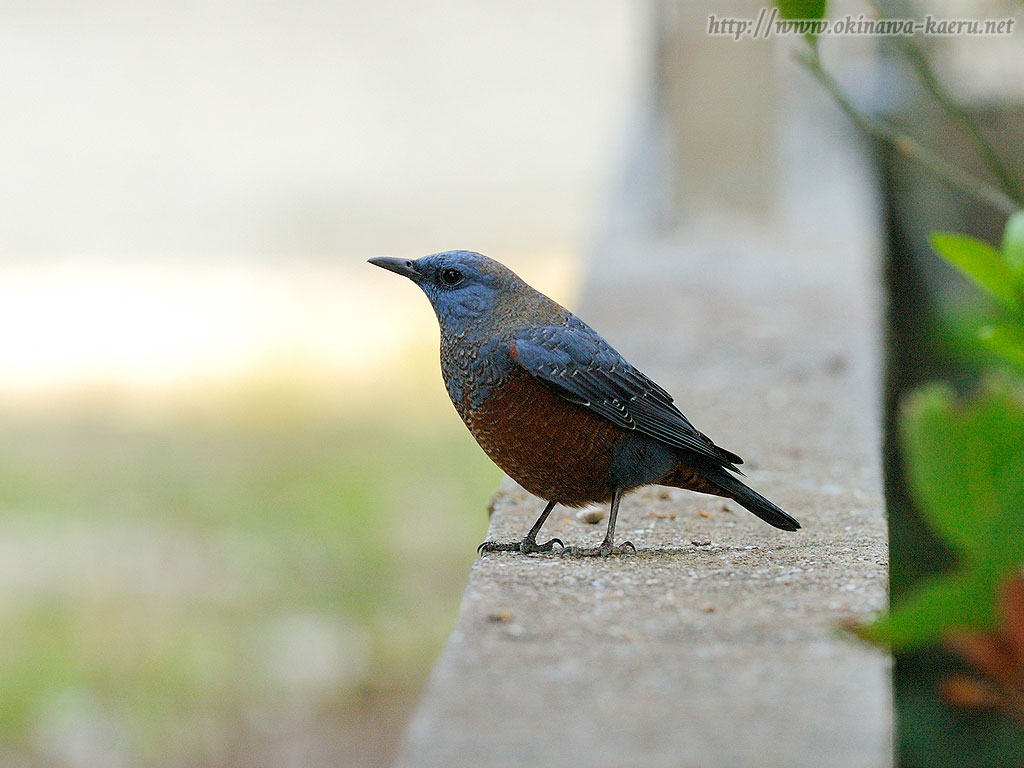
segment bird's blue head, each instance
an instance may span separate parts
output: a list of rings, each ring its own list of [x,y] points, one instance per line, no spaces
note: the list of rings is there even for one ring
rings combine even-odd
[[[370,259],[369,263],[407,277],[419,286],[430,300],[442,328],[460,335],[471,329],[478,320],[500,307],[503,298],[527,286],[517,275],[500,263],[475,252],[457,250],[427,255],[415,260],[381,257]]]

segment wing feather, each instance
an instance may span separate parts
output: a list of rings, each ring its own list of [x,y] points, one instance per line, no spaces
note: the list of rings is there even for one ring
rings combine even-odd
[[[517,364],[568,401],[581,405],[624,428],[638,431],[671,446],[690,451],[733,469],[743,461],[740,457],[718,446],[696,429],[675,405],[669,393],[631,365],[587,325],[573,316],[565,326],[554,325],[525,329],[514,336],[512,355]]]

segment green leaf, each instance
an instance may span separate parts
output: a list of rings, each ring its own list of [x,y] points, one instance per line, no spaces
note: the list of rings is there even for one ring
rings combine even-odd
[[[980,328],[1000,323],[1007,314],[1001,306],[994,303],[974,303],[958,302],[953,305],[939,308],[934,329],[935,355],[943,355],[956,360],[957,367],[963,369],[964,374],[975,377],[1005,361],[982,340]]]
[[[779,10],[779,14],[783,19],[812,20],[822,19],[826,13],[827,5],[826,0],[776,0],[776,6]]]
[[[983,241],[969,236],[956,233],[933,233],[930,238],[933,247],[942,257],[955,266],[975,283],[1012,308],[1016,309],[1018,305],[1015,289],[1015,275],[999,251]]]
[[[1001,568],[1016,567],[1024,558],[1024,406],[1011,390],[992,388],[966,405],[957,405],[948,386],[935,385],[918,391],[906,403],[902,421],[902,432],[908,479],[922,513],[931,528],[958,553],[966,565],[997,565]]]
[[[1024,278],[1024,211],[1019,211],[1010,217],[1004,230],[1002,249],[1003,256],[1006,262],[1017,276],[1019,280]]]
[[[894,609],[871,624],[856,630],[861,637],[874,643],[888,645],[894,650],[909,650],[937,640],[953,629],[984,629],[994,625],[996,618],[997,591],[1000,577],[993,572],[980,570],[966,573],[944,574],[924,581]]]
[[[858,631],[865,639],[890,645],[894,650],[907,650],[937,640],[954,629],[986,629],[995,623],[998,587],[1009,573],[1019,572],[1024,558],[1024,404],[1011,387],[993,383],[980,395],[964,405],[956,401],[949,386],[935,385],[918,390],[906,403],[901,422],[907,476],[926,523],[957,552],[962,570],[926,579],[886,615]]]
[[[1004,360],[1024,369],[1024,326],[1008,323],[995,323],[982,326],[978,332],[978,337],[987,348],[1000,356]]]

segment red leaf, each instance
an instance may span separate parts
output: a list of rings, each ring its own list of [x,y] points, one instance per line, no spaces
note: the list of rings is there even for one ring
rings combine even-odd
[[[966,676],[958,675],[943,680],[940,684],[940,695],[948,704],[962,708],[983,708],[987,709],[1000,707],[1003,702],[998,692],[983,682]]]
[[[1003,617],[1005,637],[1017,666],[1018,672],[1024,675],[1024,577],[1016,577],[1005,584],[1001,597],[1000,604]]]
[[[964,631],[947,636],[947,646],[960,655],[968,662],[996,682],[1008,689],[1014,689],[1019,683],[1017,666],[1010,647],[1001,637],[981,632],[971,631]]]

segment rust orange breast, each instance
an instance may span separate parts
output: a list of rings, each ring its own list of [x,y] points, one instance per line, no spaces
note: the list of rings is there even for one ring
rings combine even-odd
[[[501,386],[480,407],[466,411],[464,417],[467,425],[481,447],[498,466],[527,490],[544,499],[569,506],[583,506],[589,503],[608,501],[613,494],[609,481],[617,442],[630,436],[628,432],[580,406],[565,400],[523,371]]]

